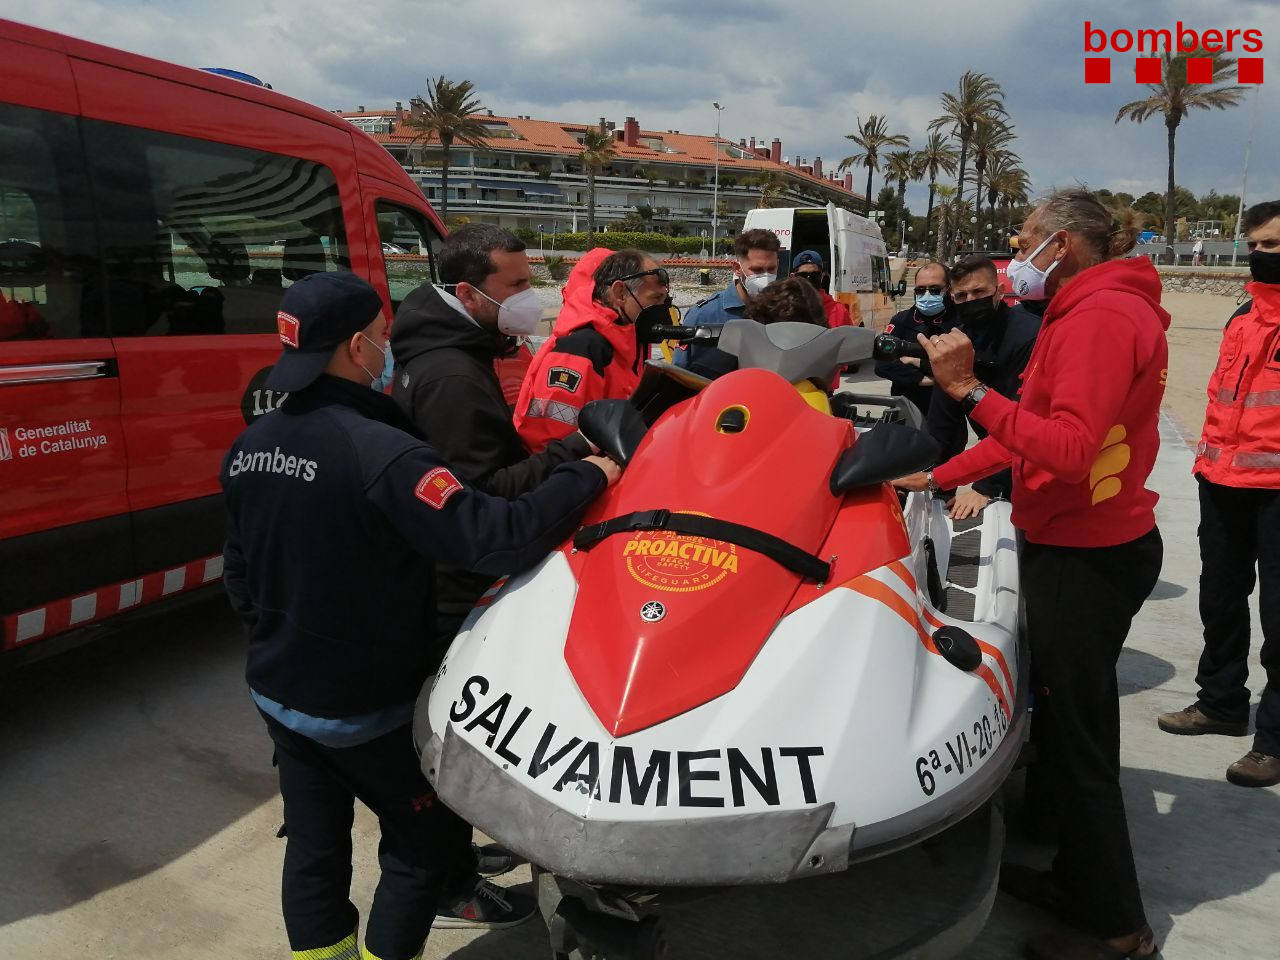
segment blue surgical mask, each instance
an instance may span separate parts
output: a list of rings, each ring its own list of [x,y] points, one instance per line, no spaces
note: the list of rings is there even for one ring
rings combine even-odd
[[[384,358],[384,364],[380,375],[376,376],[369,374],[372,379],[369,387],[378,392],[384,392],[391,385],[394,371],[394,358],[389,344],[382,348],[375,342],[362,333],[360,334],[376,349],[380,350]]]
[[[918,312],[925,316],[931,317],[937,315],[943,311],[945,304],[944,295],[940,294],[925,294],[915,298],[915,307]]]

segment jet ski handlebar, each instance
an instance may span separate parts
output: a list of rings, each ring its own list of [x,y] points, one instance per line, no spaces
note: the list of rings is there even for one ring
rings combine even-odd
[[[926,358],[926,353],[918,342],[907,340],[888,334],[877,335],[873,348],[873,359],[879,361],[891,361],[906,357]]]
[[[719,324],[688,326],[669,324],[653,324],[646,329],[645,342],[656,343],[669,340],[681,343],[699,342],[713,344],[718,341],[723,325]]]

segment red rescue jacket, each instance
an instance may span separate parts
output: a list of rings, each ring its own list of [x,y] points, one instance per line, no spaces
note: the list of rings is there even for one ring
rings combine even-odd
[[[639,381],[642,363],[634,324],[620,323],[617,312],[593,300],[593,273],[613,251],[598,247],[585,254],[574,267],[563,291],[564,304],[553,329],[553,334],[537,352],[522,383],[513,418],[515,428],[531,453],[540,453],[551,441],[565,437],[577,430],[578,415],[585,404],[596,399],[629,397]]]
[[[1217,365],[1209,381],[1206,415],[1193,472],[1212,482],[1232,487],[1280,488],[1280,285],[1252,282],[1245,287],[1253,299],[1250,311],[1231,320],[1223,337]]]
[[[1161,282],[1147,257],[1105,262],[1082,271],[1055,294],[1047,310],[1023,380],[1020,402],[989,390],[970,416],[990,432],[987,438],[933,470],[937,485],[949,489],[986,476],[1013,465],[1013,521],[1031,542],[1068,547],[1114,546],[1139,538],[1153,529],[1156,494],[1145,487],[1159,448],[1158,417],[1167,375],[1169,314],[1160,306]]]
[[[819,298],[822,303],[828,328],[833,328],[853,324],[851,312],[847,304],[833,298],[826,290],[818,290]]]

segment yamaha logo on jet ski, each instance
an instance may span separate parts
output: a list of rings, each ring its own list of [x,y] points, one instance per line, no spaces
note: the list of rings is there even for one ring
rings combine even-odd
[[[646,622],[653,623],[662,620],[666,614],[666,608],[660,601],[649,601],[641,608],[640,615],[641,619]]]

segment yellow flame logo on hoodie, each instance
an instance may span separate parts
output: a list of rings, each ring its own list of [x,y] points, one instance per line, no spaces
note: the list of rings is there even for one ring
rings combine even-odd
[[[1111,428],[1105,439],[1101,450],[1090,471],[1089,481],[1092,492],[1092,505],[1096,505],[1114,497],[1121,492],[1123,485],[1118,476],[1129,464],[1131,455],[1130,447],[1124,441],[1127,435],[1126,428],[1120,423]]]

